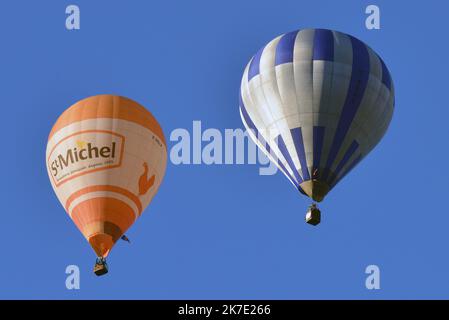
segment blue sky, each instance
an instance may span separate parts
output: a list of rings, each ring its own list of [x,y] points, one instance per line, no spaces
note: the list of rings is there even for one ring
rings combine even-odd
[[[309,299],[449,298],[449,240],[448,171],[447,78],[449,46],[446,19],[449,6],[446,2],[340,1],[134,1],[79,1],[17,1],[1,4],[0,99],[3,117],[1,166],[3,170],[2,197],[2,230],[0,274],[0,298],[56,299]],[[304,212],[310,201],[296,192],[284,175],[259,176],[257,165],[168,165],[165,179],[153,202],[138,222],[127,233],[133,244],[118,243],[109,258],[110,274],[99,279],[91,272],[95,255],[60,205],[49,183],[45,165],[45,150],[48,133],[59,114],[76,101],[91,95],[109,93],[127,96],[146,106],[159,120],[167,137],[174,128],[191,128],[193,120],[201,120],[204,128],[243,128],[238,111],[238,91],[242,72],[250,57],[264,44],[281,33],[307,27],[329,28],[352,34],[367,43],[382,56],[392,75],[396,91],[396,109],[390,128],[379,146],[331,192],[322,204],[323,222],[317,229],[304,223]],[[65,30],[65,6],[74,3],[81,8],[81,31]],[[381,8],[381,31],[365,29],[365,6],[375,4]],[[381,271],[381,290],[374,291],[365,289],[365,266],[377,264]],[[68,291],[65,286],[65,267],[74,263],[81,268],[81,289]]]

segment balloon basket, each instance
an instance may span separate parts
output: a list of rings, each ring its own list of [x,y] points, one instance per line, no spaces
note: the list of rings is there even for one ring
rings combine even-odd
[[[108,273],[108,266],[105,259],[103,258],[98,258],[94,267],[94,273],[98,276],[104,275],[104,274]]]
[[[312,204],[308,209],[307,213],[306,214],[305,219],[308,224],[313,225],[315,226],[319,224],[321,220],[321,214],[320,210],[316,207],[316,204]]]

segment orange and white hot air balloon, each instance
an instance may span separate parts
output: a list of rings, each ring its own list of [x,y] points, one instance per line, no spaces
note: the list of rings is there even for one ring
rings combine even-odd
[[[137,103],[125,97],[110,95],[98,95],[81,100],[66,110],[55,123],[49,135],[46,153],[48,175],[56,195],[71,218],[90,244],[98,257],[94,271],[98,276],[107,272],[106,258],[116,242],[136,220],[155,195],[164,176],[167,160],[166,142],[160,125],[149,111]]]

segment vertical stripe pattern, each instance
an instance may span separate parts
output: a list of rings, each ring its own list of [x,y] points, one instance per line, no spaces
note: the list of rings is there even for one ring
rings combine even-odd
[[[368,46],[354,37],[340,32],[322,29],[305,29],[284,34],[269,42],[252,58],[243,75],[240,92],[240,112],[244,125],[257,134],[251,136],[260,148],[262,138],[265,146],[261,151],[272,154],[270,159],[274,160],[282,171],[301,192],[307,181],[318,181],[330,189],[335,185],[365,157],[378,143],[387,129],[392,117],[394,106],[394,88],[390,74],[383,60]]]

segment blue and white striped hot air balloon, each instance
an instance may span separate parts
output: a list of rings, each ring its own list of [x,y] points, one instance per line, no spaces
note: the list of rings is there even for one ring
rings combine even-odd
[[[388,70],[381,58],[370,48],[355,37],[336,31],[321,29],[305,29],[284,34],[271,41],[257,52],[245,69],[241,83],[240,98],[240,113],[243,122],[255,142],[291,181],[298,190],[318,202],[375,147],[387,130],[392,117],[394,106],[394,92],[393,83]]]

